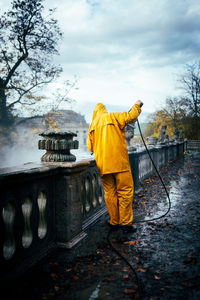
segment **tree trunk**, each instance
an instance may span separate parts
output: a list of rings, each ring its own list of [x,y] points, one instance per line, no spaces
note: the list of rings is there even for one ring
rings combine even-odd
[[[5,138],[8,140],[10,139],[10,128],[12,124],[12,119],[7,108],[7,102],[5,90],[4,82],[0,77],[0,137]]]
[[[195,139],[198,140],[199,138],[199,120],[198,116],[195,116],[194,121],[194,125],[195,129],[194,127]]]
[[[6,96],[5,91],[4,82],[1,78],[0,81],[0,124],[1,128],[3,125],[3,128],[5,123],[6,125],[6,119],[7,121],[8,117],[6,106]]]

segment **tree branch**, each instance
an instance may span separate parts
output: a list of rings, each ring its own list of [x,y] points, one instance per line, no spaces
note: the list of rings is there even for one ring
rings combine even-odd
[[[17,90],[20,95],[18,99],[18,100],[15,101],[8,105],[7,108],[9,109],[15,105],[15,104],[20,103],[21,100],[24,95],[28,93],[36,87],[40,85],[46,84],[50,83],[53,79],[52,77],[50,80],[46,81],[44,81],[37,83],[29,88],[30,89],[25,90],[22,88],[15,88],[15,90]],[[19,90],[23,92],[24,93],[20,94]],[[12,89],[14,88],[13,86]]]
[[[28,55],[27,54],[23,54],[18,60],[9,72],[4,84],[5,84],[5,88],[16,70],[18,68],[22,61],[26,59]]]
[[[2,50],[3,56],[7,66],[8,70],[10,70],[11,69],[8,61],[10,60],[8,59],[4,50]]]

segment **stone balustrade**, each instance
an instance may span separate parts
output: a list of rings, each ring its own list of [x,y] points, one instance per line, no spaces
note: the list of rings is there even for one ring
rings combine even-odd
[[[195,151],[193,152],[197,151],[200,152],[200,140],[187,140],[186,149],[189,151]]]
[[[1,210],[0,219],[1,237],[0,241],[1,257],[0,280],[4,282],[8,281],[17,276],[43,257],[50,251],[56,247],[61,247],[70,248],[74,246],[86,236],[86,229],[93,223],[97,221],[99,217],[106,213],[103,190],[100,179],[99,173],[96,167],[94,159],[74,162],[42,162],[39,164],[26,164],[18,168],[0,169],[0,204]],[[135,151],[129,152],[129,156],[136,192],[139,190],[140,183],[155,172],[146,150]],[[149,148],[150,153],[158,169],[179,157],[184,151],[184,142],[163,145]]]
[[[155,173],[155,170],[151,161],[145,148],[137,151],[132,151],[134,152],[129,151],[129,157],[134,183],[135,192],[139,191],[139,187],[140,183],[150,176]],[[148,149],[156,167],[158,170],[162,167],[166,165],[171,161],[175,160],[181,155],[182,155],[185,150],[185,147],[186,143],[184,142],[174,142],[172,143],[165,144],[154,146],[148,146]]]

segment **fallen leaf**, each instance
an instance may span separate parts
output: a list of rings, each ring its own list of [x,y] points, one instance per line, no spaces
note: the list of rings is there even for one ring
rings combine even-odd
[[[133,289],[125,289],[124,292],[126,294],[131,294],[135,293],[135,290]]]
[[[124,242],[125,245],[129,244],[130,245],[134,245],[138,242],[134,241],[128,241]]]
[[[79,281],[79,277],[75,275],[74,277],[73,275],[73,280],[77,281],[78,279]]]
[[[182,282],[181,285],[187,287],[189,286],[188,282]]]
[[[57,278],[59,276],[57,274],[53,273],[52,273],[49,275],[53,278]]]
[[[115,281],[117,279],[113,277],[104,277],[103,280],[108,282]]]
[[[112,265],[116,266],[119,266],[120,264],[121,263],[117,262]]]
[[[146,195],[141,193],[137,195],[139,196],[137,197],[144,197]]]
[[[71,268],[67,269],[66,268],[66,272],[69,272],[73,269]]]
[[[94,272],[94,270],[93,266],[89,265],[88,267],[88,271],[93,272]]]
[[[121,269],[125,272],[129,271],[131,269],[128,267],[124,267]]]
[[[139,257],[135,257],[135,258],[138,262],[139,258]]]
[[[123,280],[125,280],[129,278],[129,275],[128,274],[124,274],[123,276]]]
[[[60,264],[57,262],[50,262],[49,265],[59,266],[58,265]]]
[[[154,274],[154,278],[157,280],[161,279],[160,278],[159,276],[155,275]]]
[[[90,279],[91,279],[91,275],[90,274],[88,275],[83,278],[85,280],[83,281]]]
[[[146,270],[142,268],[138,268],[137,271],[140,272],[146,272]]]
[[[59,286],[54,286],[54,288],[57,292],[58,291],[60,290]]]

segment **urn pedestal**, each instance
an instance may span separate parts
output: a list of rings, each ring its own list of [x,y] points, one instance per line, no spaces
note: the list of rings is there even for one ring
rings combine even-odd
[[[42,140],[39,140],[38,144],[38,148],[42,150],[46,150],[46,153],[42,156],[41,161],[48,162],[72,162],[76,161],[76,156],[70,153],[71,148],[72,149],[78,149],[79,144],[80,143],[76,140],[73,141],[73,137],[78,135],[70,131],[64,132],[47,131],[40,134],[43,138]]]

